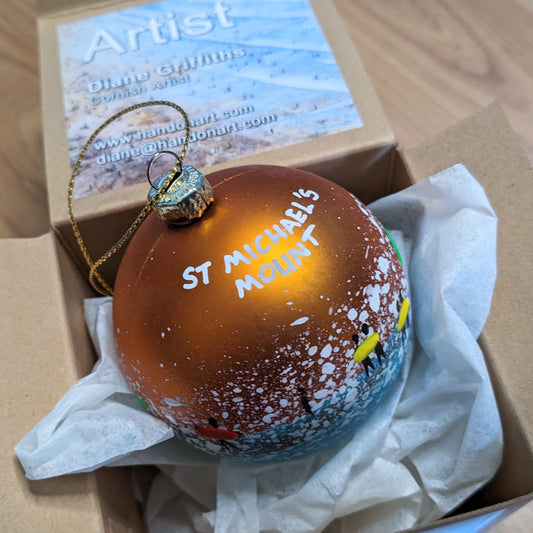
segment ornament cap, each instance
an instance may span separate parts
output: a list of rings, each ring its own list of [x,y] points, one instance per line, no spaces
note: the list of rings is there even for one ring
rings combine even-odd
[[[181,225],[190,223],[203,215],[214,199],[212,188],[203,174],[196,168],[189,165],[181,166],[180,171],[161,198],[153,205],[153,209],[161,219],[170,223]],[[152,200],[166,180],[170,172],[157,178],[153,183],[148,195],[148,199]]]

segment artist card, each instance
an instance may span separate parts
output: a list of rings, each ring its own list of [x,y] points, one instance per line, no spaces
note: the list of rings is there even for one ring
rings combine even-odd
[[[262,1],[256,0],[167,0],[61,24],[57,27],[65,114],[70,157],[73,165],[90,134],[110,116],[131,105],[152,100],[170,100],[185,109],[193,125],[187,163],[204,167],[360,127],[362,123],[349,91],[312,8],[307,0]],[[179,153],[183,147],[185,128],[183,118],[171,108],[153,106],[126,115],[102,131],[88,151],[84,168],[90,167],[90,172],[80,172],[73,196],[79,198],[141,182],[145,179],[147,162],[157,151],[168,150]]]

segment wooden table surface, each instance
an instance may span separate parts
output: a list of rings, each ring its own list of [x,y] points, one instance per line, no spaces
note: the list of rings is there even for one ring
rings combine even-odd
[[[381,99],[399,144],[404,147],[411,146],[438,132],[495,100],[501,103],[529,159],[533,162],[533,0],[334,0],[359,51]],[[33,4],[31,0],[0,0],[0,117],[0,237],[35,236],[48,230],[48,222],[42,140],[37,38]],[[532,503],[496,527],[494,531],[526,532],[532,530],[533,507]]]

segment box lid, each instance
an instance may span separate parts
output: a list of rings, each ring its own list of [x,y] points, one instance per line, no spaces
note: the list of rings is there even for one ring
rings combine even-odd
[[[56,13],[69,11],[84,10],[102,5],[112,5],[120,2],[120,0],[85,0],[82,2],[77,2],[74,0],[34,0],[35,9],[39,16],[45,16],[52,15]]]

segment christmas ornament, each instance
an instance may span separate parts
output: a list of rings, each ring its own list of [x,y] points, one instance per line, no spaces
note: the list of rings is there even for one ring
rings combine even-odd
[[[114,321],[118,355],[128,383],[152,413],[172,426],[178,435],[196,447],[225,457],[262,462],[293,458],[317,451],[352,432],[379,404],[396,380],[406,352],[410,328],[407,284],[399,255],[387,232],[362,203],[340,186],[308,172],[276,166],[252,166],[231,168],[203,177],[196,168],[183,166],[179,156],[175,176],[164,175],[153,183],[149,196],[153,209],[137,227],[120,265],[114,292]]]
[[[201,219],[188,226],[174,227],[152,214],[141,225],[128,246],[117,277],[114,298],[114,318],[118,353],[125,373],[134,391],[146,402],[150,411],[170,424],[186,441],[207,451],[227,456],[261,461],[293,457],[312,452],[342,437],[375,408],[395,379],[403,359],[407,337],[407,286],[400,261],[385,231],[365,207],[340,186],[306,172],[281,167],[255,166],[229,169],[207,176],[216,199]]]

